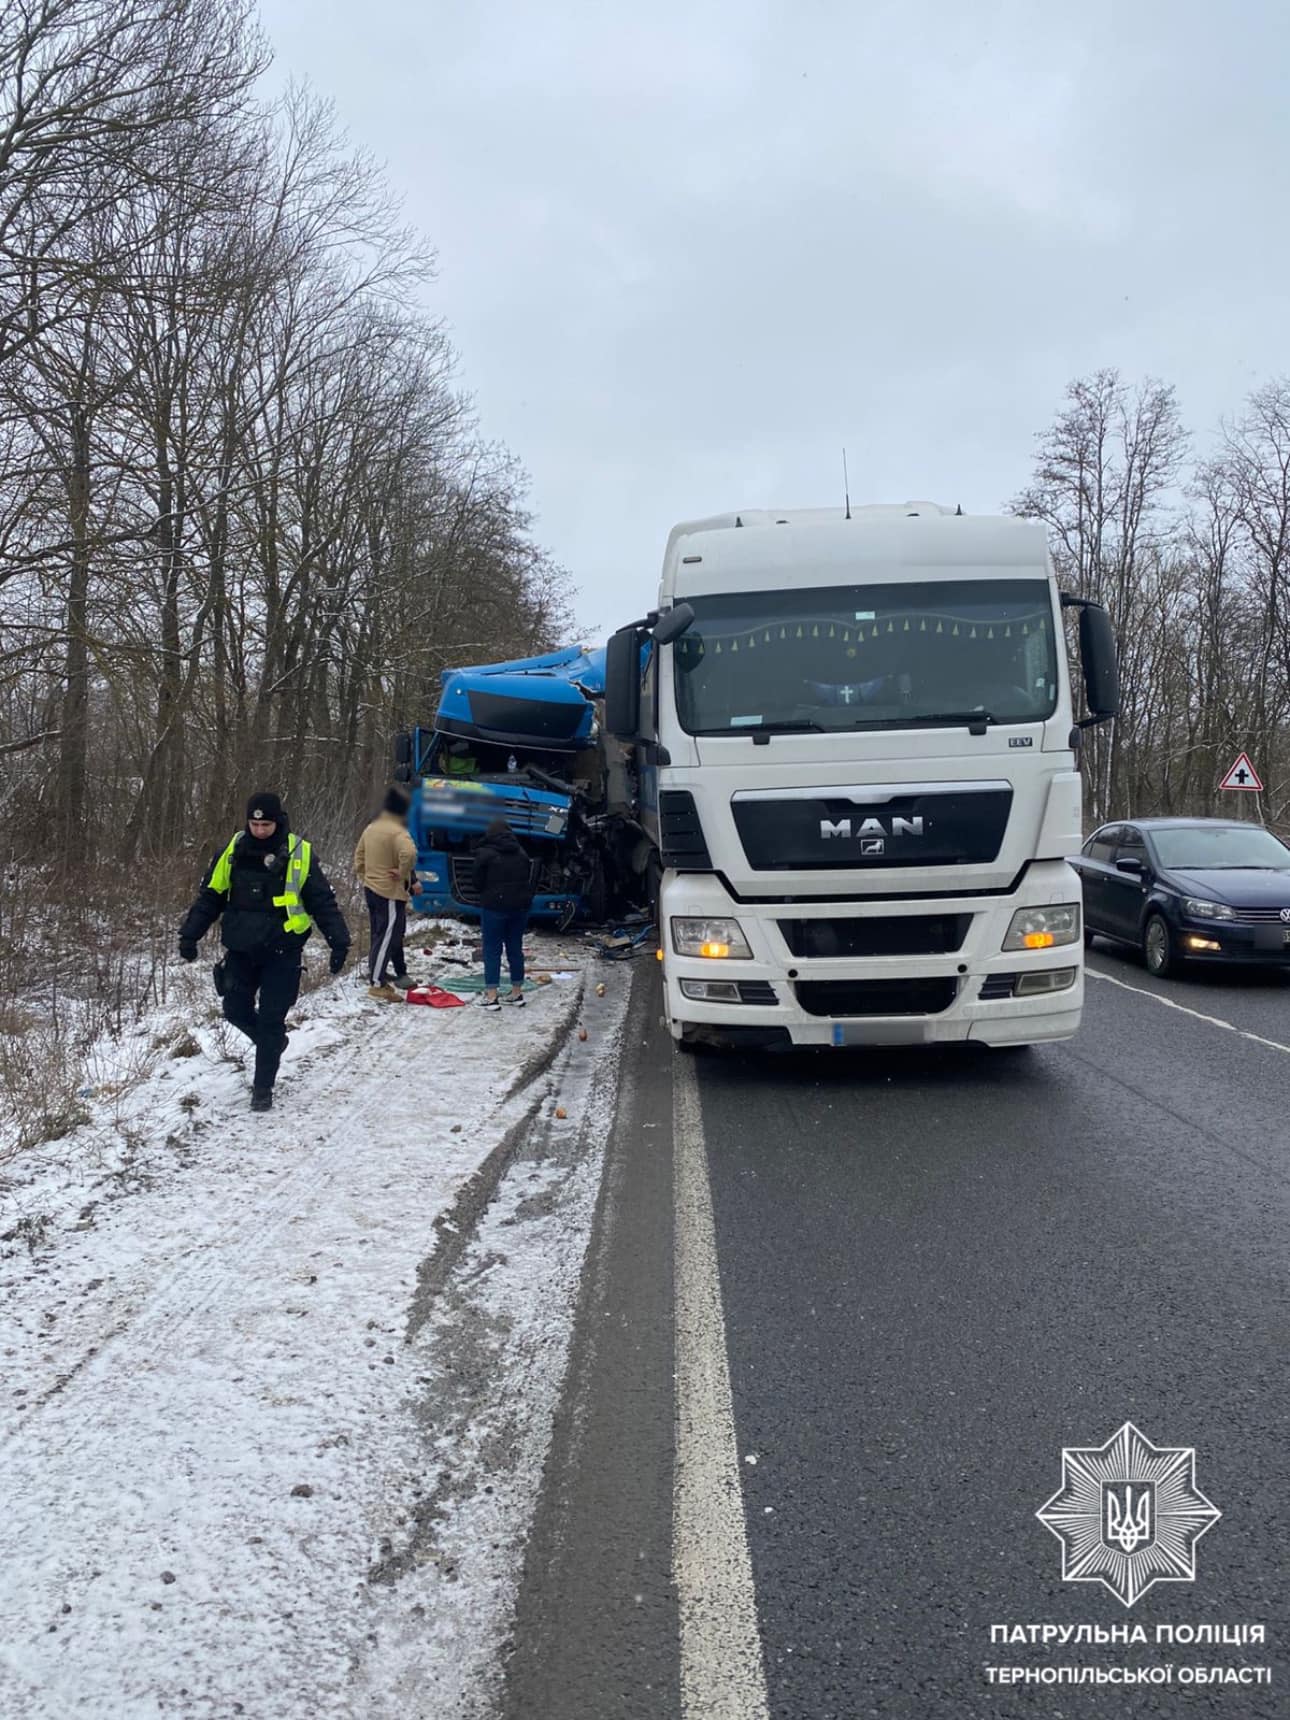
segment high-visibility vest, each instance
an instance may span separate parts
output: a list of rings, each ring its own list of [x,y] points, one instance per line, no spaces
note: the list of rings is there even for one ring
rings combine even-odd
[[[284,909],[284,929],[289,933],[301,934],[310,931],[313,923],[309,914],[303,909],[301,894],[308,877],[311,863],[311,844],[292,833],[288,837],[288,854],[283,892],[272,898],[273,905]],[[245,832],[238,831],[218,859],[212,872],[209,887],[218,894],[227,896],[231,888],[233,855]]]

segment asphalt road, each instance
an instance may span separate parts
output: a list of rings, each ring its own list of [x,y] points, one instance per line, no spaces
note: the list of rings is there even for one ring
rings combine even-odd
[[[691,1143],[670,1139],[673,1056],[658,1030],[652,975],[639,975],[626,1079],[584,1291],[568,1394],[521,1590],[508,1688],[508,1715],[569,1720],[720,1714],[739,1720],[1221,1714],[1247,1720],[1290,1714],[1286,1569],[1290,1506],[1289,1386],[1290,982],[1273,975],[1152,982],[1137,962],[1100,945],[1092,957],[1085,1025],[1076,1041],[1014,1058],[983,1053],[695,1058],[700,1129]],[[723,1633],[688,1630],[677,1482],[693,1461],[677,1437],[687,1297],[674,1272],[678,1237],[693,1220],[671,1172],[689,1151],[706,1168],[741,1498],[734,1511],[751,1580],[763,1697],[740,1691],[698,1707],[694,1665]],[[1195,1484],[1224,1515],[1198,1544],[1195,1584],[1157,1584],[1129,1610],[1100,1585],[1062,1582],[1061,1547],[1034,1514],[1062,1484],[1062,1448],[1101,1446],[1128,1420],[1158,1447],[1195,1447]],[[986,1668],[1271,1666],[1271,1686],[990,1685]],[[991,1625],[1143,1626],[1150,1645],[1048,1647],[992,1644]],[[1266,1625],[1268,1645],[1157,1646],[1156,1626]]]

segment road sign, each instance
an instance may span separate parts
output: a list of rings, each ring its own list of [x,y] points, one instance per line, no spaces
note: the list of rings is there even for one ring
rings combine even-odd
[[[1219,785],[1221,790],[1251,792],[1259,793],[1263,791],[1263,785],[1246,752],[1242,752],[1238,757]]]

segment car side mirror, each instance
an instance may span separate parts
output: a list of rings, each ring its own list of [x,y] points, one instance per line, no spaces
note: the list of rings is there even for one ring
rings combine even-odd
[[[1122,873],[1141,876],[1145,869],[1142,861],[1136,858],[1124,857],[1115,860],[1115,868]]]

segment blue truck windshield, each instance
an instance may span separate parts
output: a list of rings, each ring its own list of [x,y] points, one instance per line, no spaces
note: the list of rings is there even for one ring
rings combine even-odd
[[[833,587],[689,598],[696,620],[674,647],[676,698],[681,725],[692,734],[736,733],[743,729],[776,728],[828,731],[953,722],[975,712],[1001,724],[1044,720],[1056,710],[1058,679],[1053,602],[1048,581],[991,579]]]

